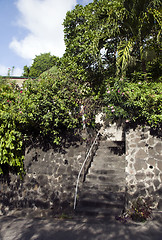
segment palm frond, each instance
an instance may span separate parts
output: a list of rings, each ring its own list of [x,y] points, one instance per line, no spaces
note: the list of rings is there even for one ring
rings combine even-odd
[[[157,35],[157,41],[161,42],[160,41],[160,39],[162,31],[162,15],[161,11],[159,11],[156,9],[149,9],[149,11],[148,12],[153,15],[153,16],[160,28]]]
[[[118,47],[117,54],[117,66],[119,70],[120,68],[122,72],[124,72],[129,64],[133,62],[131,61],[134,61],[134,59],[131,55],[131,54],[133,50],[134,42],[131,38],[129,41],[122,41]]]

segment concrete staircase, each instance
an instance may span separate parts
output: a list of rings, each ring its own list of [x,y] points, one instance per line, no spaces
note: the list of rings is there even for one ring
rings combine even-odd
[[[125,201],[125,150],[124,141],[105,141],[101,140],[97,151],[87,175],[78,195],[78,202],[77,206],[76,211],[81,216],[94,216],[98,218],[103,217],[107,217],[112,218],[119,215],[124,209]]]

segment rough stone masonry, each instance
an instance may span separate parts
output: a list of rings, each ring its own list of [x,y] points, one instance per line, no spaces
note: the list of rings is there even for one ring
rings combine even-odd
[[[48,147],[43,143],[40,145],[35,144],[25,148],[25,160],[24,162],[26,174],[21,181],[20,177],[13,174],[6,176],[0,176],[0,215],[3,215],[15,213],[15,210],[25,210],[25,214],[32,214],[35,216],[43,216],[57,214],[57,212],[61,212],[61,209],[71,209],[72,207],[74,196],[74,192],[77,176],[82,163],[85,158],[85,151],[86,147],[84,141],[74,141],[59,148],[53,147],[49,145]]]
[[[154,130],[149,127],[136,126],[135,128],[128,128],[126,132],[126,171],[127,193],[127,198],[129,203],[132,200],[142,196],[152,198],[154,208],[159,209],[157,210],[162,210],[162,141],[161,143],[162,134],[161,130]]]
[[[56,212],[59,205],[63,209],[72,207],[74,195],[75,186],[78,172],[85,158],[85,154],[87,149],[85,142],[78,141],[74,141],[60,149],[56,149],[51,147],[46,148],[46,146],[32,145],[26,148],[25,157],[25,164],[26,174],[22,182],[18,176],[12,174],[0,177],[0,215],[8,214],[12,214],[15,209],[28,209],[30,214],[33,213],[36,217],[36,212],[41,209],[44,215],[48,214],[49,211]],[[132,127],[123,128],[123,133],[125,132],[126,150],[125,164],[126,178],[127,199],[129,203],[134,199],[136,199],[141,196],[152,198],[155,208],[162,211],[162,141],[161,143],[162,134],[161,130],[154,130],[148,127],[136,126]],[[119,138],[119,129],[115,127],[116,131],[113,130],[113,136],[116,132]],[[112,133],[110,128],[110,134],[108,134],[108,140]],[[114,135],[112,141],[114,141],[115,137]],[[122,138],[124,134],[120,134]]]

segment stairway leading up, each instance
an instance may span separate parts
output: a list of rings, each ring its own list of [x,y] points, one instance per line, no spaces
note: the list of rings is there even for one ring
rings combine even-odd
[[[78,196],[78,202],[76,212],[83,216],[94,216],[98,218],[103,217],[107,217],[112,218],[119,215],[124,210],[125,202],[125,150],[124,141],[105,141],[103,139],[100,143],[92,162],[87,175],[84,182],[81,187]]]

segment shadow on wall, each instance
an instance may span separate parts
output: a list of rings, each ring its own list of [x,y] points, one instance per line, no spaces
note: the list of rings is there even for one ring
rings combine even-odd
[[[113,141],[114,145],[113,147],[109,147],[111,152],[115,154],[120,156],[124,154],[125,154],[125,141]]]
[[[141,128],[143,133],[144,133],[149,130],[150,131],[150,135],[158,138],[162,138],[162,125],[157,128],[152,128],[143,124],[136,122],[138,123],[126,123],[125,126],[125,131],[127,132],[131,129],[134,131],[138,128],[140,127]]]
[[[77,176],[81,165],[85,157],[85,142],[83,142],[81,138],[75,136],[66,142],[65,140],[60,148],[48,143],[48,141],[36,141],[28,143],[25,152],[25,160],[24,162],[26,173],[22,181],[18,176],[11,174],[0,178],[0,214],[4,215],[8,214],[16,209],[28,209],[27,211],[36,213],[36,209],[40,209],[40,215],[54,215],[66,210],[70,209],[73,202],[74,192]]]

